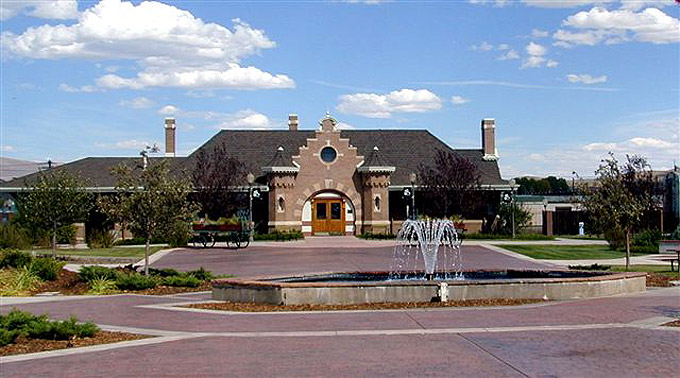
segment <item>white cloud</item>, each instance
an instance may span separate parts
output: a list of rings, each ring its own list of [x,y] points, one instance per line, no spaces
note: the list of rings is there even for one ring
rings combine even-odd
[[[507,50],[511,47],[507,44],[500,44],[497,46],[497,50],[502,51]]]
[[[611,143],[593,142],[595,143],[590,143],[584,146],[583,147],[584,150],[589,151],[618,151],[619,149],[617,143]]]
[[[11,32],[3,32],[1,36],[3,48],[10,56],[33,59],[86,59],[100,61],[110,59],[128,59],[136,61],[141,70],[136,77],[127,78],[111,74],[105,75],[96,80],[98,86],[108,89],[128,88],[135,89],[157,86],[165,86],[191,88],[227,88],[248,89],[271,88],[294,88],[294,81],[285,75],[265,72],[255,67],[240,67],[241,59],[275,47],[276,43],[268,38],[262,30],[255,29],[239,19],[233,19],[233,31],[219,24],[207,23],[188,12],[173,6],[153,1],[146,1],[137,5],[119,0],[103,0],[97,4],[81,13],[77,22],[71,25],[44,25],[27,29],[24,33],[17,35]]]
[[[451,100],[453,104],[457,105],[461,105],[470,102],[470,100],[461,96],[455,95],[456,96],[452,96]]]
[[[563,26],[572,28],[577,31],[561,29],[554,34],[555,44],[562,47],[569,47],[575,45],[595,45],[600,43],[611,44],[634,40],[641,42],[648,42],[656,44],[675,43],[680,41],[680,21],[668,15],[656,8],[648,8],[640,12],[636,12],[630,9],[610,10],[603,8],[595,7],[588,11],[583,11],[570,16],[563,22]]]
[[[543,46],[534,42],[530,42],[526,47],[526,51],[529,56],[522,62],[521,68],[539,68],[545,66],[549,68],[554,68],[559,64],[558,62],[544,57],[548,50]]]
[[[77,0],[26,0],[16,1],[3,1],[0,5],[0,20],[6,20],[22,13],[29,16],[48,19],[74,19],[78,17]]]
[[[527,158],[531,160],[539,161],[545,158],[544,157],[542,154],[534,153],[532,153],[528,155]]]
[[[140,109],[149,108],[156,104],[155,103],[155,102],[145,97],[139,97],[128,100],[121,100],[119,103],[120,106],[130,107],[136,109]]]
[[[149,146],[158,143],[150,143],[146,141],[142,141],[134,139],[129,140],[119,141],[118,142],[112,143],[97,142],[95,145],[98,148],[107,149],[130,150],[141,150]]]
[[[542,30],[538,29],[532,29],[531,36],[535,38],[541,38],[548,37],[550,32]]]
[[[10,152],[8,153],[16,152],[16,148],[14,146],[10,145],[2,145],[1,151],[4,152]]]
[[[526,50],[529,55],[536,56],[542,56],[546,54],[547,50],[545,47],[539,44],[532,42],[531,42],[526,46]]]
[[[622,0],[621,3],[622,3],[621,8],[624,9],[632,10],[636,11],[646,7],[651,6],[658,8],[661,8],[665,6],[670,6],[674,5],[674,0]]]
[[[102,90],[102,89],[91,85],[87,85],[79,87],[74,87],[64,83],[63,83],[59,85],[58,89],[65,92],[74,93],[83,92],[87,93],[98,92]]]
[[[477,45],[472,45],[471,48],[474,51],[488,51],[493,50],[494,46],[484,41]]]
[[[654,138],[635,137],[627,141],[635,146],[644,147],[656,148],[661,149],[674,148],[680,147],[676,144],[666,141]]]
[[[567,81],[574,83],[593,84],[604,83],[608,79],[606,75],[596,76],[594,77],[588,74],[567,74]]]
[[[376,5],[392,1],[393,0],[344,0],[344,2],[351,3],[358,3],[370,5]]]
[[[513,60],[521,58],[517,51],[513,50],[509,50],[504,54],[497,58],[500,60]]]
[[[158,110],[158,114],[166,116],[175,115],[176,115],[180,112],[179,108],[173,105],[167,105]]]
[[[521,2],[528,6],[540,7],[545,8],[566,8],[579,7],[587,5],[596,4],[609,3],[614,1],[612,0],[521,0]]]
[[[244,110],[231,114],[227,114],[222,121],[216,128],[221,129],[267,129],[271,128],[271,122],[267,116],[249,109]]]
[[[339,103],[336,107],[337,110],[344,113],[360,115],[373,118],[390,118],[393,113],[404,112],[408,113],[415,112],[425,112],[440,109],[442,106],[442,100],[436,95],[428,90],[424,89],[415,90],[409,89],[401,89],[387,94],[361,93],[343,95],[339,97]]]
[[[348,124],[343,122],[339,122],[336,124],[336,128],[339,130],[351,130],[356,129],[356,127],[350,124]]]
[[[508,0],[468,0],[469,3],[474,4],[484,5],[487,4],[492,4],[496,7],[503,7],[509,4],[511,2]]]

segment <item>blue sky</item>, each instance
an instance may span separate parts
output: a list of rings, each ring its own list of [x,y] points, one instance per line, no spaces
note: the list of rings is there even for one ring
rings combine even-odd
[[[147,144],[163,141],[163,117],[172,116],[178,120],[178,153],[187,155],[222,128],[284,129],[290,112],[299,114],[302,129],[313,129],[328,110],[344,127],[359,129],[392,128],[426,128],[455,148],[480,148],[480,119],[496,118],[499,162],[503,176],[532,175],[591,176],[600,159],[612,150],[620,159],[631,152],[647,156],[654,169],[667,169],[680,162],[679,78],[680,7],[671,0],[636,1],[538,0],[510,1],[219,1],[126,2],[118,0],[88,1],[2,1],[0,8],[2,23],[1,154],[18,159],[69,161],[88,156],[135,156]]]

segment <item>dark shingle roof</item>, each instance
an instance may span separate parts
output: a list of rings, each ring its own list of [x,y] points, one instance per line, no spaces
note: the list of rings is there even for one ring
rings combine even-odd
[[[68,163],[52,168],[54,171],[67,170],[71,173],[87,181],[88,186],[103,188],[114,188],[118,180],[111,173],[112,169],[117,166],[123,164],[134,167],[142,165],[142,157],[88,157]],[[12,188],[21,188],[33,182],[41,172],[38,172],[15,179],[2,184],[3,187]],[[183,166],[183,161],[187,158],[149,158],[151,164],[162,159],[168,159],[170,170],[175,174],[179,175]]]
[[[376,145],[379,149],[378,159],[386,165],[396,167],[395,171],[391,174],[391,185],[410,185],[408,175],[412,172],[418,172],[420,164],[432,164],[438,149],[453,151],[468,159],[476,165],[481,175],[481,185],[502,185],[508,183],[501,178],[497,162],[482,160],[483,154],[481,149],[454,150],[426,130],[342,130],[341,137],[350,139],[350,143],[357,148],[358,154],[364,156],[371,165],[375,165],[370,154]],[[293,166],[291,157],[298,154],[300,146],[306,145],[307,138],[313,138],[316,133],[312,130],[291,131],[287,130],[222,130],[188,157],[167,158],[171,163],[171,170],[179,176],[183,171],[190,172],[195,164],[198,151],[213,148],[219,144],[224,143],[229,156],[237,158],[245,164],[248,171],[259,174],[258,182],[266,182],[261,167],[270,166],[273,158],[284,166]],[[141,157],[90,157],[59,166],[53,169],[66,169],[81,176],[97,187],[114,187],[117,180],[110,174],[111,168],[121,163],[132,164],[141,164]],[[2,184],[3,187],[22,187],[38,174],[33,174]],[[279,145],[285,149],[280,156],[276,156]]]
[[[378,147],[374,146],[369,155],[365,158],[364,163],[361,167],[387,167],[392,166],[383,156]]]
[[[285,149],[281,146],[279,146],[276,152],[273,157],[264,167],[294,167],[292,160],[291,155],[285,153]]]

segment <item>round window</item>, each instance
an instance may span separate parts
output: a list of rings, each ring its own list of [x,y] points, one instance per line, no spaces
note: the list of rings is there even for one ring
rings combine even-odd
[[[329,163],[333,162],[336,158],[337,157],[337,153],[334,148],[330,147],[324,147],[321,151],[321,158],[324,162]]]

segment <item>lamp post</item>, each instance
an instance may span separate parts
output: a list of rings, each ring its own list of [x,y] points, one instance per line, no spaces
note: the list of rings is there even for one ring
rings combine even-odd
[[[409,178],[411,185],[411,200],[412,204],[411,213],[411,217],[414,221],[416,219],[415,198],[415,183],[417,179],[417,176],[415,172],[413,172],[409,174]]]
[[[253,206],[252,189],[252,185],[255,181],[255,177],[253,173],[248,173],[247,178],[248,185],[249,187],[248,191],[249,203],[249,241],[252,242],[254,238],[253,231],[253,219],[252,210]]]
[[[512,238],[514,239],[516,235],[515,234],[515,193],[514,195],[516,181],[513,179],[510,180],[511,191],[512,195],[511,196],[511,203],[512,223]]]

